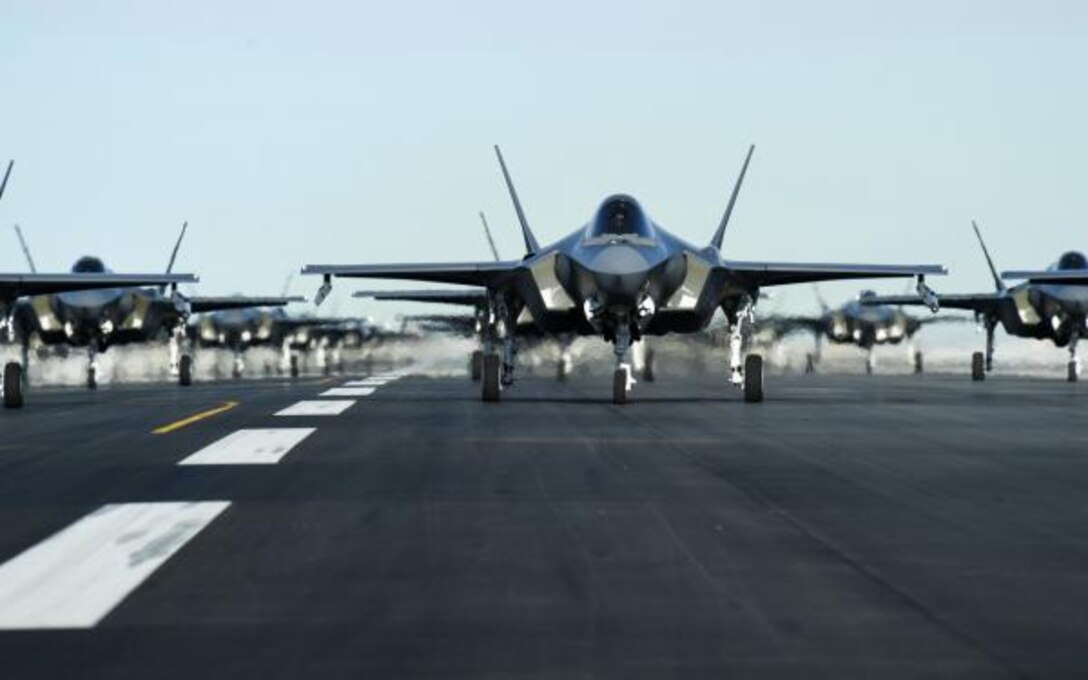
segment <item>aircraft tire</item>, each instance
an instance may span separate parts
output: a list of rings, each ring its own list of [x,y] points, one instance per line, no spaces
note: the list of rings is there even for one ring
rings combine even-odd
[[[618,368],[614,371],[613,380],[613,404],[622,405],[627,402],[628,382],[628,376],[627,369],[623,368]]]
[[[193,361],[191,355],[185,354],[181,356],[179,363],[179,386],[190,386],[192,383]]]
[[[494,353],[490,353],[483,356],[482,374],[482,401],[492,403],[500,401],[500,369],[501,360],[498,354]]]
[[[87,378],[86,385],[89,390],[97,390],[97,370],[92,366],[87,368]]]
[[[971,371],[972,381],[984,381],[986,376],[985,367],[985,358],[983,352],[974,352],[972,355]]]
[[[811,353],[806,353],[806,360],[804,372],[806,374],[815,374],[815,366],[816,364],[815,355]]]
[[[1067,382],[1078,382],[1078,365],[1076,361],[1069,361],[1067,365]]]
[[[23,385],[23,368],[21,364],[13,361],[6,364],[4,368],[3,384],[4,388],[4,407],[10,409],[22,408],[24,402]]]
[[[922,352],[915,352],[914,357],[914,373],[917,375],[923,374],[924,370],[924,360]]]
[[[750,354],[745,358],[744,369],[744,401],[748,403],[759,403],[763,401],[764,397],[763,372],[763,357],[758,354]]]
[[[484,357],[484,353],[480,350],[476,350],[472,352],[470,360],[470,375],[473,382],[479,382],[482,378]]]
[[[647,348],[645,356],[645,364],[643,370],[643,380],[647,382],[654,382],[656,378],[655,371],[655,355],[654,350]]]
[[[292,355],[290,359],[290,374],[291,378],[299,378],[299,362],[297,356]]]

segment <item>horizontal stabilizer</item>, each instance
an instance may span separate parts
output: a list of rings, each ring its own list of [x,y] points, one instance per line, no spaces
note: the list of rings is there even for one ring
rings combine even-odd
[[[282,307],[292,303],[301,303],[306,302],[306,298],[301,296],[279,297],[222,296],[189,296],[185,297],[192,313],[203,313],[239,309],[267,307]]]

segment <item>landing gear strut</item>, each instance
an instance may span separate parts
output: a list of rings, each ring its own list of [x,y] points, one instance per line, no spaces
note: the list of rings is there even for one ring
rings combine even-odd
[[[97,390],[97,376],[98,370],[96,350],[92,347],[88,352],[89,363],[88,363],[86,384],[88,389],[93,390]]]
[[[730,355],[731,383],[743,389],[744,401],[748,403],[757,403],[762,402],[764,397],[763,382],[763,357],[757,353],[743,356],[744,342],[744,325],[746,321],[751,321],[753,317],[753,304],[749,300],[730,320]]]
[[[1067,367],[1067,380],[1070,382],[1077,382],[1080,370],[1080,363],[1077,351],[1079,336],[1078,332],[1074,329],[1069,344],[1069,361]]]
[[[618,323],[614,341],[614,354],[616,363],[613,378],[613,403],[619,405],[625,404],[627,400],[627,394],[634,382],[631,377],[631,366],[625,361],[631,346],[631,331],[625,319],[621,319]]]

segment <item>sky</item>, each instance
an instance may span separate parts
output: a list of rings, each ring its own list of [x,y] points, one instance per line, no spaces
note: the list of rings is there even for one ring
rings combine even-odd
[[[620,191],[635,195],[658,224],[695,243],[709,242],[749,143],[758,147],[725,240],[725,256],[739,259],[947,264],[953,274],[931,283],[940,292],[987,290],[992,286],[969,224],[978,219],[999,268],[1043,268],[1068,249],[1088,249],[1082,230],[1088,209],[1088,85],[1088,4],[1081,2],[932,1],[606,2],[275,2],[0,0],[0,160],[17,160],[0,212],[0,272],[26,269],[10,224],[22,224],[40,270],[67,270],[79,255],[98,254],[117,272],[161,271],[183,220],[191,225],[177,268],[200,274],[200,293],[275,294],[302,264],[474,260],[490,257],[476,214],[485,210],[504,258],[522,255],[521,237],[491,147],[501,144],[531,224],[543,244],[582,226],[605,196]],[[341,281],[327,310],[391,318],[399,309],[349,298],[352,289],[411,285]],[[785,312],[817,309],[811,286],[781,290],[769,304]],[[833,303],[855,295],[858,283],[825,284],[820,292]],[[319,282],[295,276],[290,291],[312,296]],[[900,292],[903,282],[874,284],[879,291]]]

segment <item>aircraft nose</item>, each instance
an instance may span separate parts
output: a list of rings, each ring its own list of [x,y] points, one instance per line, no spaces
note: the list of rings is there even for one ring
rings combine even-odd
[[[645,257],[634,248],[626,245],[617,245],[604,248],[593,259],[590,265],[599,288],[608,294],[634,298],[640,291],[645,283],[650,266]]]

